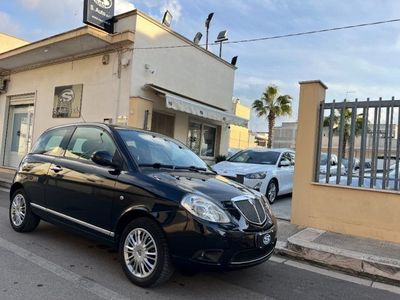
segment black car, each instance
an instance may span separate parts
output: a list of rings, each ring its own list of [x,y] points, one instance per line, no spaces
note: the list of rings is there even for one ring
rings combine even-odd
[[[180,142],[159,134],[130,128],[93,123],[63,125],[50,129],[42,134],[28,155],[21,162],[10,191],[10,222],[14,230],[20,232],[34,231],[41,220],[64,226],[117,247],[124,272],[133,283],[142,286],[154,286],[167,280],[172,274],[175,266],[226,269],[248,267],[264,262],[272,255],[276,241],[276,221],[264,196],[241,185],[216,174],[197,156]]]

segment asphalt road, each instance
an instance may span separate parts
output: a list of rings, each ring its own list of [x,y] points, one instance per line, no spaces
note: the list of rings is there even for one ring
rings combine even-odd
[[[114,250],[58,228],[43,221],[35,232],[27,234],[16,233],[10,228],[8,218],[8,194],[0,191],[0,299],[152,299],[277,299],[399,299],[400,295],[372,287],[370,281],[318,268],[297,262],[275,257],[270,261],[254,268],[239,271],[218,273],[202,273],[187,277],[177,272],[168,283],[158,288],[146,290],[133,285],[126,279],[118,262],[117,255]]]

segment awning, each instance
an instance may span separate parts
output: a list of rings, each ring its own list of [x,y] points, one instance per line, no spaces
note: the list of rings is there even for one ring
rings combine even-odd
[[[132,44],[134,40],[134,33],[129,31],[115,34],[109,34],[90,26],[85,26],[80,28],[41,40],[0,54],[0,71],[12,71],[46,63],[61,61],[66,58],[71,57],[78,57],[91,54],[100,53],[111,49],[118,45]]]
[[[153,85],[145,85],[148,87],[156,91],[165,95],[166,103],[166,107],[170,109],[187,113],[193,115],[208,119],[214,120],[222,122],[226,124],[231,124],[246,127],[248,126],[248,120],[245,119],[232,114],[198,102],[172,93],[160,88]]]

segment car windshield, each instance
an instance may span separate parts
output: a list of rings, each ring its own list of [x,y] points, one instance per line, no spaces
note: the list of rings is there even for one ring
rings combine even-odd
[[[228,161],[231,162],[245,163],[260,164],[275,165],[277,162],[280,155],[280,152],[272,151],[266,151],[248,150],[244,150],[232,156]]]
[[[203,170],[209,170],[207,164],[188,148],[182,144],[169,138],[150,133],[142,132],[126,129],[118,129],[117,131],[126,145],[130,153],[139,165],[141,167],[165,168],[178,169]]]

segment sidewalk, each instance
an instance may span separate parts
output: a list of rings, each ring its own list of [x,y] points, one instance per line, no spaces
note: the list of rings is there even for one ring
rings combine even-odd
[[[303,228],[281,220],[278,223],[278,241],[276,249],[277,254],[283,255],[305,260],[331,268],[338,269],[348,272],[379,279],[400,282],[400,244],[334,233],[312,228]]]
[[[11,186],[11,184],[15,174],[15,170],[4,168],[0,168],[0,187],[3,188],[10,188]]]

